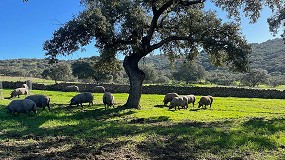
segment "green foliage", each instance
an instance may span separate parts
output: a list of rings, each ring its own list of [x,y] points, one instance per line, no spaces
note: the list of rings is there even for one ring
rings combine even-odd
[[[254,69],[259,68],[267,70],[270,75],[270,86],[275,86],[279,84],[283,84],[285,71],[284,66],[282,59],[285,58],[283,53],[285,50],[285,46],[281,38],[276,38],[278,39],[271,40],[258,44],[251,44],[253,52],[249,58],[250,62],[250,68]],[[0,60],[0,75],[6,75],[17,76],[16,71],[19,75],[31,77],[28,73],[35,71],[37,72],[30,75],[33,77],[41,77],[42,71],[50,66],[47,60],[41,59],[12,59],[10,60]],[[223,85],[232,85],[234,81],[238,81],[239,73],[231,72],[225,67],[216,67],[210,64],[207,53],[200,53],[195,61],[195,63],[203,66],[208,73],[205,78],[211,83]],[[180,66],[184,62],[184,58],[176,59],[172,66],[167,56],[161,54],[157,55],[153,55],[145,57],[139,65],[152,65],[153,69],[157,72],[159,77],[157,81],[163,76],[163,82],[157,82],[158,83],[167,83],[173,78],[172,73],[177,71],[174,66]],[[114,83],[124,84],[128,84],[128,78],[125,73],[126,72],[122,70],[118,72],[109,73],[106,75],[112,75]],[[90,69],[97,69],[89,65],[94,65],[93,61],[94,62],[98,61],[99,57],[92,57],[88,58],[84,58],[77,60],[73,60],[63,61],[72,65],[77,62],[88,62]],[[87,65],[79,67],[76,77],[81,78],[87,73],[84,72],[92,73],[86,68]],[[36,82],[45,83],[54,83],[47,80],[40,80],[36,79]],[[94,82],[94,77],[89,79],[85,79],[80,81],[87,82]],[[15,81],[20,80],[27,79],[23,77],[21,78],[15,78]],[[121,61],[119,66],[122,67]],[[81,68],[85,68],[83,69],[81,73]],[[75,73],[73,70],[73,74]]]
[[[44,69],[49,66],[47,62],[49,61],[42,59],[11,59],[9,60],[0,60],[0,75],[8,76],[21,77],[34,77],[41,78],[41,74],[43,70]]]
[[[97,0],[99,1],[81,0],[84,5],[85,9],[68,22],[55,31],[51,40],[47,40],[44,44],[44,48],[47,52],[46,55],[50,58],[51,62],[57,62],[57,55],[67,55],[73,52],[95,40],[95,45],[100,51],[102,62],[109,62],[114,61],[117,53],[122,53],[126,56],[123,64],[130,81],[130,96],[125,106],[131,108],[139,108],[139,103],[141,95],[141,86],[144,79],[144,73],[138,68],[138,64],[141,59],[159,48],[164,54],[168,55],[171,61],[179,55],[184,55],[188,60],[193,61],[200,52],[205,52],[210,55],[211,62],[218,66],[225,64],[235,71],[248,71],[248,56],[251,52],[251,48],[247,43],[240,31],[239,23],[231,21],[225,23],[218,17],[214,11],[210,11],[204,8],[205,0],[187,1],[179,0],[175,1],[171,0],[165,1],[142,1],[138,0],[130,1],[125,0],[115,1]],[[238,17],[241,11],[241,6],[248,17],[253,21],[257,19],[262,8],[261,4],[269,6],[273,9],[284,5],[276,1],[272,1],[264,0],[251,2],[238,0],[233,3],[226,2],[218,0],[213,0],[210,2],[215,4],[228,12],[230,16]]]
[[[260,1],[235,1],[231,2],[216,0],[211,1],[216,5],[229,13],[229,16],[236,17],[237,23],[232,22],[224,23],[216,17],[215,12],[206,10],[203,5],[204,1],[179,1],[175,2],[169,1],[107,1],[103,0],[97,1],[82,0],[85,9],[55,32],[52,39],[44,42],[44,48],[47,52],[46,54],[52,60],[56,60],[56,56],[70,54],[81,47],[90,43],[95,38],[96,46],[100,50],[102,58],[110,57],[114,58],[117,53],[122,53],[126,55],[131,55],[135,54],[140,57],[147,55],[156,49],[160,49],[165,54],[169,55],[171,60],[181,54],[185,55],[189,60],[193,60],[201,50],[209,54],[213,63],[217,65],[227,64],[233,69],[244,71],[248,69],[248,54],[251,52],[250,47],[241,35],[238,22],[241,10],[255,23],[263,6],[268,6],[273,9],[280,8],[283,3],[264,0]]]
[[[280,11],[276,12],[276,14],[269,18],[268,19],[269,27],[270,31],[274,34],[277,34],[279,30],[281,27],[285,27],[285,24],[283,22],[285,18],[285,8],[282,8]],[[283,35],[283,39],[285,34],[283,33],[282,37]]]
[[[121,78],[122,74],[120,73],[122,70],[122,63],[119,61],[111,57],[107,58],[101,58],[95,63],[93,67],[94,67],[95,73],[95,79],[98,81],[106,82],[109,81],[109,83],[116,81]]]
[[[156,82],[162,84],[167,84],[171,81],[170,80],[167,76],[163,75],[160,75],[157,80]]]
[[[205,78],[206,74],[205,70],[202,66],[195,64],[187,63],[183,63],[173,75],[175,79],[179,81],[181,80],[187,82],[187,83],[192,82],[196,82],[201,80]]]
[[[152,64],[147,64],[149,65],[144,65],[140,66],[141,70],[145,73],[145,82],[143,83],[156,83],[156,82],[158,79],[159,78],[158,71],[154,69]]]
[[[285,46],[281,38],[275,38],[277,39],[269,40],[259,44],[255,43],[251,44],[252,48],[252,54],[249,56],[250,66],[251,69],[256,69],[260,68],[267,71],[270,76],[274,76],[276,80],[276,78],[281,80],[284,79],[284,72],[285,74],[283,59],[285,58],[283,53],[285,50]],[[203,68],[209,73],[206,76],[207,81],[211,83],[223,85],[232,85],[236,81],[240,81],[241,74],[236,72],[232,72],[226,67],[216,67],[211,64],[206,53],[202,53],[197,56],[197,58],[194,62],[204,67]],[[153,64],[155,69],[161,71],[165,75],[166,75],[171,79],[173,79],[171,72],[177,72],[176,68],[171,68],[171,64],[167,56],[161,54],[159,55],[154,55],[144,58],[144,63],[149,65],[149,63]],[[179,66],[183,64],[184,60],[185,59],[181,58],[174,61],[173,66]]]
[[[279,38],[271,40],[258,44],[252,44],[253,52],[253,53],[250,57],[251,64],[251,68],[256,68],[254,69],[261,68],[268,71],[269,75],[270,74],[274,72],[279,72],[279,75],[284,75],[285,71],[284,64],[282,60],[283,59],[285,58],[285,55],[283,54],[285,50],[285,46],[283,41]]]
[[[240,74],[236,74],[227,72],[217,71],[211,71],[213,72],[208,72],[207,75],[206,81],[210,82],[211,84],[215,84],[227,86],[233,85],[235,81],[237,81],[239,78]]]
[[[197,109],[195,103],[195,108],[174,111],[162,106],[163,95],[151,95],[143,94],[141,100],[142,110],[124,109],[116,106],[124,104],[128,95],[124,93],[115,93],[115,109],[104,110],[101,93],[94,94],[95,98],[94,105],[88,108],[85,104],[84,109],[73,107],[69,111],[66,107],[70,99],[78,93],[72,92],[40,91],[34,89],[33,94],[45,94],[51,98],[51,112],[39,108],[38,115],[29,116],[22,114],[15,116],[6,113],[5,106],[12,100],[0,100],[0,127],[1,159],[70,159],[120,159],[125,156],[134,159],[244,159],[283,159],[285,140],[284,100],[272,99],[221,97],[215,97],[212,109]],[[4,97],[9,96],[10,90],[4,90]]]
[[[254,69],[250,71],[251,72],[245,74],[241,79],[241,83],[248,86],[253,87],[257,86],[261,83],[265,83],[269,82],[266,80],[270,77],[269,76],[266,70],[258,69]]]
[[[285,84],[284,80],[285,78],[284,76],[277,75],[279,76],[270,76],[268,80],[269,86],[270,86],[274,88],[275,88],[281,85]]]
[[[78,79],[85,79],[94,78],[95,73],[94,64],[92,66],[92,62],[82,61],[84,60],[80,60],[73,62],[71,66],[72,68],[72,74],[76,77],[78,77]]]

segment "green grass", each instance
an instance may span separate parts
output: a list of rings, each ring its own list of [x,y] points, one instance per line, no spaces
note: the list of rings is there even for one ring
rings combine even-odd
[[[39,109],[37,115],[32,114],[28,116],[24,114],[16,116],[6,113],[5,107],[11,100],[1,99],[0,104],[0,158],[21,159],[45,158],[58,159],[147,159],[285,159],[285,101],[277,99],[257,99],[225,97],[215,97],[212,109],[197,109],[197,103],[194,108],[189,106],[188,110],[170,110],[162,105],[163,95],[143,94],[141,100],[141,110],[125,109],[118,107],[105,110],[102,101],[102,94],[94,93],[95,99],[94,106],[81,108],[74,107],[67,109],[67,104],[75,92],[62,92],[33,90],[32,94],[45,94],[51,98],[51,111]],[[123,105],[127,98],[128,94],[114,94],[116,106]],[[8,97],[11,90],[3,90],[3,97]]]

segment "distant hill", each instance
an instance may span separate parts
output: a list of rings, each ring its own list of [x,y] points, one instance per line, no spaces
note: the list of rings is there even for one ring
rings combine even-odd
[[[267,70],[271,74],[285,74],[285,45],[282,39],[278,38],[277,39],[269,40],[265,42],[261,43],[257,43],[251,44],[252,46],[253,52],[250,56],[250,64],[251,68],[259,68]],[[25,76],[40,77],[41,72],[47,67],[49,67],[48,60],[42,59],[9,59],[7,60],[0,60],[0,75],[15,76]],[[170,62],[166,56],[162,55],[151,55],[146,57],[142,60],[140,64],[146,64],[151,65],[160,72],[166,74],[170,74],[170,72],[175,70],[175,66],[177,66],[185,60],[179,59],[175,61],[174,67],[170,67]],[[195,62],[203,66],[207,71],[218,70],[228,70],[224,67],[215,67],[210,64],[208,58],[207,54],[204,53],[199,55],[195,60]],[[70,59],[67,63],[73,63]]]
[[[268,71],[268,73],[277,74],[285,74],[285,45],[282,39],[278,38],[277,39],[269,40],[265,42],[261,43],[257,43],[251,44],[252,46],[252,54],[251,54],[249,59],[251,68],[259,68],[264,69]],[[144,63],[147,64],[153,64],[156,69],[159,70],[165,70],[167,73],[170,68],[170,62],[166,56],[160,55],[152,55],[145,58],[144,59]],[[216,67],[212,65],[209,61],[208,56],[206,53],[202,53],[195,59],[195,63],[202,65],[207,71],[216,70],[227,70],[226,67]],[[177,64],[184,62],[182,61],[184,60],[180,59],[176,60],[175,65],[179,65]]]
[[[268,41],[258,44],[252,44],[253,52],[251,56],[250,55],[251,67],[254,68],[261,68],[266,70],[270,73],[280,73],[285,74],[285,45],[283,40],[279,38],[279,39],[268,40]]]

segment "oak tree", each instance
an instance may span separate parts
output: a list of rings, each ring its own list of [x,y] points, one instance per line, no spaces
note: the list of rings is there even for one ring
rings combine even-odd
[[[70,65],[70,64],[64,62],[60,62],[60,63],[53,64],[49,67],[43,70],[42,74],[41,74],[43,78],[48,78],[48,77],[55,81],[55,83],[56,85],[59,80],[64,81],[71,78],[69,77],[72,77],[72,71]]]
[[[139,104],[142,92],[142,84],[145,77],[144,73],[138,66],[138,62],[147,55],[158,50],[163,54],[167,54],[172,61],[177,55],[184,55],[189,61],[194,60],[197,55],[201,52],[208,53],[212,63],[216,65],[227,64],[231,69],[239,71],[246,71],[248,68],[248,55],[251,51],[251,49],[241,32],[239,22],[239,16],[242,11],[254,23],[260,15],[260,12],[264,6],[268,6],[272,9],[280,8],[284,5],[282,1],[270,0],[254,0],[250,1],[238,0],[208,0],[207,3],[215,5],[228,13],[228,17],[234,17],[226,23],[222,19],[218,18],[216,12],[205,8],[205,0],[118,0],[114,1],[106,0],[80,0],[85,9],[53,33],[53,37],[44,43],[44,50],[47,50],[46,54],[53,62],[57,61],[57,55],[69,55],[95,40],[95,45],[99,50],[101,57],[101,62],[110,63],[103,68],[110,70],[115,65],[109,64],[115,60],[118,53],[125,54],[123,66],[129,78],[130,84],[129,97],[124,107],[131,108],[140,108]]]

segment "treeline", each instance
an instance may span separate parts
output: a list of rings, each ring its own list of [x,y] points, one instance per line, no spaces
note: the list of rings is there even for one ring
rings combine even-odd
[[[188,83],[195,82],[208,83],[222,85],[242,85],[254,87],[260,84],[266,84],[270,86],[275,87],[282,84],[285,84],[285,67],[284,63],[285,55],[285,45],[283,40],[279,38],[271,40],[258,44],[256,43],[252,44],[252,53],[249,58],[250,66],[250,73],[243,73],[231,72],[229,68],[225,67],[221,67],[213,66],[210,62],[211,58],[205,53],[201,53],[195,60],[192,65],[186,64],[183,58],[177,60],[171,65],[168,57],[161,55],[151,55],[143,60],[143,64],[149,65],[153,65],[157,71],[162,72],[166,75],[173,75],[173,79],[176,80]]]
[[[260,44],[252,44],[253,53],[250,56],[250,72],[245,74],[232,72],[226,67],[218,67],[211,65],[210,58],[206,53],[202,53],[191,63],[186,62],[184,58],[178,58],[171,64],[168,57],[163,55],[151,55],[143,59],[140,63],[140,68],[146,73],[145,83],[174,84],[197,83],[208,83],[222,85],[244,85],[254,87],[260,84],[267,84],[274,87],[285,83],[284,79],[285,69],[284,61],[285,55],[285,46],[282,39],[273,39]],[[81,58],[77,60],[59,61],[59,64],[48,64],[48,60],[42,59],[22,59],[0,60],[0,75],[13,76],[35,77],[55,80],[55,84],[58,80],[69,81],[75,81],[91,83],[107,83],[128,84],[128,78],[122,67],[122,61],[117,61],[112,64],[105,65],[100,64],[99,57],[94,56],[89,58]]]
[[[48,60],[42,59],[10,59],[6,60],[0,60],[0,75],[9,76],[20,77],[18,76],[25,77],[36,77],[41,78],[41,74],[44,69],[49,67]]]

